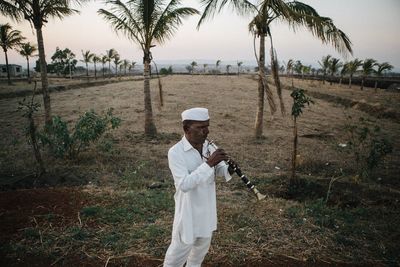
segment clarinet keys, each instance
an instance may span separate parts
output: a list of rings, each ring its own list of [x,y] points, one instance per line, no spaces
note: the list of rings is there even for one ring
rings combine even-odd
[[[241,179],[246,186],[255,194],[258,200],[262,200],[266,198],[266,195],[260,193],[253,183],[244,175],[239,167],[230,160],[227,160],[226,162],[234,171]],[[213,146],[214,148],[215,149],[219,148],[212,142],[214,141],[209,141],[209,145]]]

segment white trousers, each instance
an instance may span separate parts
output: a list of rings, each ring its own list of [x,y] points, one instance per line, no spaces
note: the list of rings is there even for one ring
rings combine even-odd
[[[179,237],[173,237],[170,245],[166,253],[164,261],[164,267],[182,267],[186,261],[186,267],[200,267],[209,249],[211,241],[211,237],[209,238],[196,238],[194,244],[186,244],[182,242]]]

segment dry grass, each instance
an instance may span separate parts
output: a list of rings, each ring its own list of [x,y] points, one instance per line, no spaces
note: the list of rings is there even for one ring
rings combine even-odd
[[[53,252],[58,256],[51,261],[64,261],[67,255],[87,254],[103,263],[118,256],[138,254],[160,259],[168,245],[173,212],[172,197],[174,190],[167,164],[167,149],[181,137],[180,113],[186,108],[200,106],[209,108],[211,117],[210,136],[238,162],[245,173],[258,183],[259,189],[269,194],[268,200],[257,203],[237,178],[229,184],[218,182],[219,227],[206,260],[211,266],[249,266],[247,262],[262,262],[283,263],[283,258],[292,260],[291,264],[307,261],[336,263],[362,261],[372,263],[398,261],[398,231],[392,227],[399,218],[399,189],[398,174],[400,125],[388,119],[378,119],[355,109],[345,109],[339,104],[315,99],[315,104],[305,109],[299,120],[299,174],[305,182],[305,193],[294,200],[283,199],[287,194],[286,180],[289,172],[292,144],[292,121],[290,116],[272,115],[266,110],[264,124],[264,139],[253,139],[253,128],[257,99],[257,84],[253,76],[170,76],[163,78],[164,108],[158,108],[157,82],[152,80],[153,111],[159,134],[154,140],[143,137],[143,81],[136,81],[51,93],[53,113],[72,123],[86,110],[93,109],[100,113],[109,108],[115,108],[114,114],[122,119],[121,126],[104,139],[113,145],[109,150],[94,146],[80,156],[78,161],[55,160],[46,155],[48,169],[53,176],[67,170],[96,186],[78,188],[89,200],[83,202],[75,221],[53,229],[50,221],[39,221],[30,227],[40,229],[40,234],[34,231],[22,240],[19,234],[10,242],[16,246],[40,248],[44,238],[50,240],[44,252],[39,249],[46,257]],[[325,196],[329,179],[343,169],[350,178],[354,174],[353,158],[339,148],[338,144],[348,142],[344,125],[354,123],[362,116],[372,125],[380,125],[384,135],[393,141],[394,151],[370,180],[355,186],[349,179],[333,188],[334,207],[324,206],[320,199]],[[16,109],[21,98],[0,99],[1,124],[0,141],[2,149],[0,170],[4,177],[15,177],[32,172],[34,163],[30,148],[24,141],[24,120]],[[400,95],[382,92],[374,95],[369,88],[362,93],[334,87],[301,84],[306,88],[345,97],[360,98],[362,94],[366,102],[397,103]],[[291,106],[290,91],[284,89],[283,94],[287,111]],[[146,189],[151,183],[161,183],[161,188],[153,190]],[[320,135],[324,138],[306,138],[302,135]],[[38,122],[43,122],[43,111],[36,116]],[[92,215],[81,215],[93,208]],[[349,121],[345,115],[351,115],[353,120]]]

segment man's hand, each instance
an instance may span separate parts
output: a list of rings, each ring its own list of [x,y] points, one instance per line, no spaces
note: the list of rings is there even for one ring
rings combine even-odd
[[[223,149],[217,149],[208,159],[206,163],[211,167],[213,167],[222,161],[225,160],[225,161],[228,160],[228,156],[227,155]]]
[[[236,162],[231,159],[229,159],[229,164],[228,171],[231,176],[235,171],[234,168],[237,167],[238,167]]]

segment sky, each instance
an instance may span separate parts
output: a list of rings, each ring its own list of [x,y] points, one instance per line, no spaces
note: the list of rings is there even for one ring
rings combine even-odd
[[[388,62],[395,67],[395,71],[400,72],[400,0],[303,0],[302,2],[310,5],[316,9],[320,15],[332,18],[336,26],[346,33],[351,40],[354,53],[346,58],[336,52],[332,46],[323,44],[308,31],[301,29],[294,32],[284,23],[276,23],[272,25],[271,30],[278,59],[285,62],[289,59],[300,60],[303,64],[318,67],[318,62],[324,56],[329,54],[343,60],[373,58],[380,62]],[[174,36],[163,44],[157,44],[152,50],[152,54],[155,61],[160,63],[180,61],[189,64],[193,61],[212,63],[222,59],[222,65],[239,61],[243,61],[245,65],[255,63],[252,35],[248,31],[248,23],[252,17],[239,17],[228,6],[221,14],[205,22],[197,31],[196,26],[200,16],[194,16],[185,20]],[[98,55],[105,54],[106,50],[113,48],[117,50],[123,59],[127,59],[141,64],[143,56],[139,46],[131,41],[121,34],[116,34],[110,25],[96,12],[100,8],[109,8],[103,1],[93,1],[81,7],[75,7],[82,12],[62,19],[50,19],[43,29],[47,63],[58,46],[60,49],[69,48],[76,54],[78,60],[82,59],[81,50],[88,50]],[[7,17],[0,16],[0,24],[9,23],[31,42],[36,43],[34,32],[27,21],[17,24]],[[8,51],[9,63],[27,66],[24,58],[14,51]],[[182,0],[183,6],[194,7],[202,11],[200,0]],[[4,53],[0,53],[0,65],[5,63]]]

